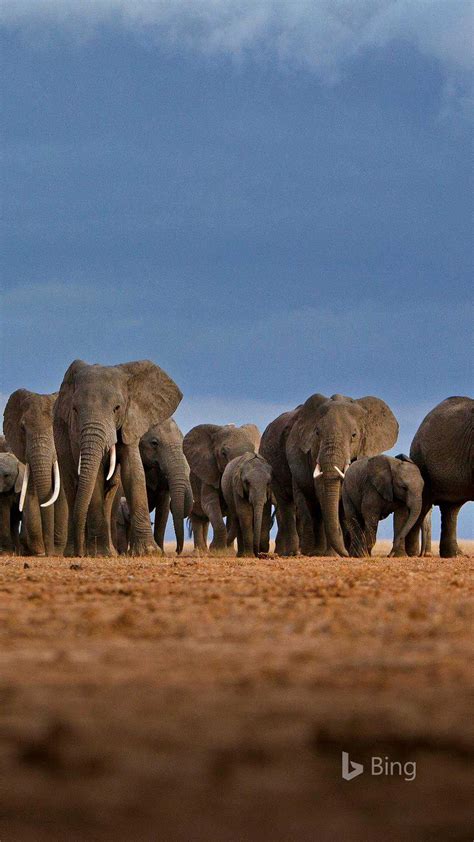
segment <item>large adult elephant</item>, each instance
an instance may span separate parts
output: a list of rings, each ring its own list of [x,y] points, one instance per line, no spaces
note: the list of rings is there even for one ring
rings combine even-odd
[[[149,511],[155,511],[154,538],[159,547],[163,550],[165,529],[170,509],[172,515],[177,544],[177,554],[182,553],[184,542],[184,519],[190,515],[193,503],[193,497],[190,479],[190,469],[183,451],[183,434],[174,420],[170,418],[158,425],[152,426],[140,440],[140,452],[145,472]]]
[[[224,520],[226,507],[221,488],[222,475],[227,465],[231,460],[248,452],[257,452],[260,436],[257,426],[249,423],[240,427],[231,424],[225,425],[201,424],[191,429],[185,436],[183,442],[184,453],[191,469],[190,476],[194,500],[191,516],[191,522],[196,554],[207,553],[207,529],[210,521],[214,533],[210,548],[211,554],[224,555],[228,552],[226,526]]]
[[[341,483],[348,465],[358,457],[375,455],[394,446],[398,435],[398,422],[386,403],[378,398],[372,396],[355,399],[337,394],[329,398],[321,394],[314,394],[294,410],[283,414],[269,425],[263,434],[260,451],[271,465],[273,472],[273,488],[277,503],[277,518],[279,529],[276,546],[277,552],[283,555],[297,554],[300,545],[302,553],[309,555],[348,555],[341,526],[340,513]]]
[[[439,505],[441,513],[441,532],[439,550],[441,557],[452,557],[462,554],[457,542],[457,519],[459,511],[463,504],[474,499],[474,399],[455,396],[446,399],[431,410],[421,423],[414,437],[410,451],[410,457],[418,466],[424,480],[423,508],[420,517],[420,521],[432,505]],[[407,548],[410,554],[417,554],[418,548],[419,522],[407,537]]]
[[[16,457],[25,465],[24,479],[20,503],[20,510],[24,510],[22,533],[22,542],[28,552],[34,555],[48,555],[61,554],[64,550],[67,537],[67,505],[64,491],[61,487],[60,474],[53,433],[53,409],[58,394],[40,394],[24,389],[19,389],[12,393],[7,402],[4,413],[4,429],[8,443]]]
[[[70,512],[67,554],[84,555],[86,518],[93,496],[95,505],[107,497],[107,484],[116,482],[116,469],[120,466],[121,479],[131,514],[131,528],[130,551],[132,555],[156,554],[160,551],[153,538],[148,510],[145,476],[139,449],[140,437],[154,424],[160,423],[172,415],[182,398],[182,393],[172,379],[158,366],[147,360],[112,366],[90,365],[77,359],[69,367],[64,377],[54,409],[54,429],[57,452]],[[109,530],[104,548],[105,554],[115,555]],[[110,516],[104,515],[104,519],[110,521]]]

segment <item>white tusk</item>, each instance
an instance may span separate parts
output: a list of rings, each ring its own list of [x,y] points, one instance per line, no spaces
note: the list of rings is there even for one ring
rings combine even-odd
[[[55,503],[59,495],[60,489],[60,474],[58,462],[56,459],[53,466],[54,475],[54,479],[53,492],[51,498],[40,506],[44,508],[49,506]]]
[[[106,477],[107,482],[113,475],[115,470],[116,464],[116,445],[114,444],[110,450],[110,464],[108,473]]]
[[[80,477],[81,467],[81,452],[79,455],[78,467],[77,472]]]
[[[21,491],[19,505],[19,511],[22,512],[23,510],[27,489],[29,477],[30,470],[28,462],[27,464],[26,462],[24,476]]]
[[[335,464],[334,467],[337,472],[341,477],[343,480],[345,477],[345,473],[339,469]]]
[[[313,473],[313,478],[317,478],[317,477],[322,475],[323,473],[321,470],[319,463],[317,463],[315,469]]]

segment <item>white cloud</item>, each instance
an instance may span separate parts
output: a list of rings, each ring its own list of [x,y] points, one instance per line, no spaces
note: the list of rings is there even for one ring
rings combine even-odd
[[[238,57],[249,53],[260,56],[275,56],[284,62],[308,65],[333,78],[337,75],[344,60],[370,49],[382,48],[395,39],[402,39],[451,68],[465,69],[472,65],[472,6],[465,0],[93,0],[4,0],[0,13],[0,23],[21,27],[31,33],[39,25],[43,27],[59,26],[82,37],[92,35],[98,27],[105,24],[135,31],[180,48],[196,49],[207,54],[228,54]]]

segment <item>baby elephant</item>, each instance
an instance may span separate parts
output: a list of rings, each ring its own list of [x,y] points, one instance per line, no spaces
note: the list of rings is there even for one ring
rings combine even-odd
[[[229,546],[237,536],[238,556],[256,556],[261,552],[268,552],[271,521],[272,492],[271,487],[272,470],[269,464],[263,457],[252,452],[248,452],[233,459],[227,464],[222,477],[222,491],[228,511],[227,530]]]
[[[19,538],[19,527],[21,518],[19,505],[24,473],[24,466],[11,452],[0,452],[0,554],[19,553],[20,549]]]
[[[396,457],[380,455],[358,459],[349,466],[346,472],[342,490],[342,497],[346,524],[350,537],[350,552],[353,557],[361,557],[370,555],[376,540],[378,522],[394,512],[394,542],[389,556],[405,556],[405,538],[418,519],[422,506],[423,480],[417,466],[406,456],[402,454]]]

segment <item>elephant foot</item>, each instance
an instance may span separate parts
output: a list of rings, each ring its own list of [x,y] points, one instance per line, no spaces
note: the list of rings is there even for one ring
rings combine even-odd
[[[466,555],[460,548],[456,541],[440,541],[439,553],[440,557],[445,558],[466,557]]]
[[[406,554],[405,550],[401,550],[400,548],[392,548],[388,555],[388,558],[399,557],[404,557],[407,555]]]
[[[129,555],[133,557],[142,556],[162,556],[162,552],[154,540],[149,538],[133,538],[130,545]]]
[[[211,543],[209,548],[208,553],[211,557],[235,557],[235,551],[234,547],[220,546],[215,546]]]

